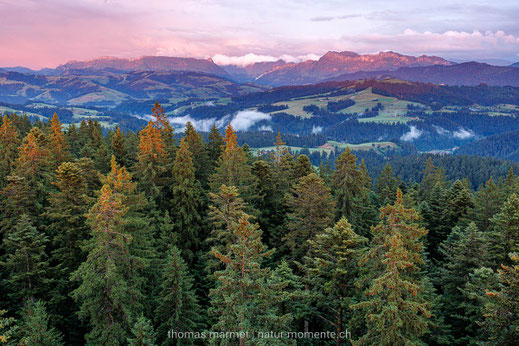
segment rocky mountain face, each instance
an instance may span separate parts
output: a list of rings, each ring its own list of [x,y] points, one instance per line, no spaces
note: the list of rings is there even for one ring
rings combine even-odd
[[[347,73],[352,73],[360,71],[380,71],[395,70],[402,67],[415,67],[437,65],[447,66],[452,64],[448,61],[439,57],[422,55],[418,57],[404,55],[393,52],[382,52],[375,54],[358,54],[354,52],[344,51],[346,52],[329,52],[324,55],[317,61],[308,61],[277,66],[261,75],[256,81],[260,84],[276,86],[314,83]]]
[[[340,81],[366,79],[381,79],[390,77],[408,81],[420,82],[451,85],[463,85],[472,86],[482,84],[486,84],[492,86],[512,86],[519,87],[519,68],[508,66],[496,66],[483,63],[473,62],[451,65],[437,65],[421,67],[405,67],[392,71],[365,71],[343,74],[339,76],[327,79],[331,81]]]
[[[111,70],[130,71],[186,71],[207,73],[219,76],[229,77],[226,71],[209,59],[184,58],[160,56],[145,56],[139,58],[131,59],[108,57],[103,57],[87,61],[71,61],[56,68],[56,73],[63,74],[69,71],[84,70],[103,70],[107,69]]]

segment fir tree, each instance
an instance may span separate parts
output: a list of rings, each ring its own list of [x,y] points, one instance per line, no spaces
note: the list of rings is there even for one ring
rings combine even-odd
[[[230,123],[226,130],[225,143],[225,147],[218,161],[218,165],[215,172],[210,178],[211,191],[215,192],[218,191],[221,185],[234,186],[238,189],[240,195],[248,204],[248,208],[254,207],[257,197],[255,194],[257,182],[256,178],[251,172],[251,167],[248,163],[247,157],[237,142],[237,136]],[[251,209],[248,211],[254,211]]]
[[[352,154],[349,146],[337,159],[335,163],[336,169],[332,176],[332,187],[335,195],[337,215],[336,220],[343,216],[347,218],[355,227],[359,221],[358,216],[362,212],[359,200],[367,198],[367,189],[370,184],[369,176],[356,164],[357,160],[356,156]]]
[[[225,143],[215,124],[213,124],[209,133],[207,146],[210,169],[211,172],[216,166],[225,145]]]
[[[351,317],[350,312],[350,307],[354,301],[355,290],[354,282],[357,277],[358,269],[356,264],[361,254],[363,244],[368,240],[356,234],[347,220],[343,216],[334,227],[328,228],[308,241],[310,246],[306,262],[306,267],[309,273],[310,281],[317,292],[320,308],[325,315],[324,320],[332,322],[337,334],[336,345],[341,345],[343,341],[340,336]]]
[[[289,315],[279,315],[274,299],[276,291],[268,285],[268,279],[270,275],[268,268],[262,268],[261,263],[271,255],[271,251],[266,251],[266,247],[261,241],[261,231],[256,224],[251,224],[246,218],[242,218],[238,223],[233,224],[232,229],[235,240],[226,254],[222,253],[215,249],[213,254],[225,265],[224,269],[215,273],[217,280],[216,287],[210,291],[211,303],[210,314],[216,318],[217,322],[213,325],[212,330],[221,332],[230,331],[242,332],[275,331],[284,331],[291,319]],[[283,340],[272,339],[264,341],[270,344],[284,344]],[[250,340],[246,337],[240,337],[239,341],[242,345]]]
[[[314,171],[310,162],[309,158],[305,155],[298,155],[294,166],[294,171],[295,179],[299,179],[312,173],[314,173]]]
[[[484,232],[490,229],[492,217],[498,213],[502,204],[502,199],[498,189],[498,188],[491,177],[485,184],[479,188],[474,197],[474,202],[470,209],[467,212],[467,216],[465,216],[465,222],[474,221],[479,229]]]
[[[55,346],[64,345],[62,340],[63,338],[62,334],[54,328],[50,326],[49,321],[50,317],[46,310],[45,304],[41,301],[37,301],[35,302],[30,302],[27,307],[23,310],[21,323],[17,332],[20,336],[20,345],[33,346]]]
[[[118,126],[115,132],[112,137],[111,142],[111,150],[116,159],[122,166],[129,167],[131,162],[130,155],[126,144],[124,134]]]
[[[378,345],[403,345],[420,343],[420,338],[428,329],[429,307],[423,296],[424,285],[419,275],[421,266],[424,262],[422,255],[423,248],[420,239],[426,235],[427,231],[414,223],[419,217],[414,209],[407,209],[403,206],[402,193],[398,190],[395,204],[381,208],[381,221],[377,226],[372,228],[373,238],[371,242],[369,251],[363,257],[360,263],[370,267],[360,281],[366,283],[365,300],[352,306],[356,310],[364,310],[367,329],[367,333],[357,340],[357,344]]]
[[[508,199],[501,208],[501,211],[492,218],[493,230],[490,234],[491,248],[491,252],[497,266],[504,264],[510,264],[508,261],[508,253],[515,252],[519,253],[519,195],[513,193]]]
[[[510,259],[512,264],[508,266],[503,265],[498,271],[501,284],[500,289],[495,291],[489,291],[486,293],[489,298],[484,308],[484,312],[485,320],[483,326],[489,335],[492,344],[505,345],[515,345],[519,339],[519,255],[515,253],[510,253]]]
[[[178,344],[182,342],[173,338],[163,339],[168,335],[168,331],[181,332],[197,332],[201,326],[202,318],[200,314],[201,310],[193,288],[193,279],[189,272],[186,264],[182,258],[180,250],[173,245],[167,255],[167,259],[163,269],[159,302],[155,315],[155,319],[159,326],[158,329],[159,334],[164,341],[163,344]],[[181,344],[189,344],[191,340],[185,339]]]
[[[292,194],[287,195],[287,204],[290,209],[287,226],[288,232],[284,238],[287,244],[292,250],[291,256],[296,261],[300,262],[306,254],[308,249],[308,245],[307,240],[312,238],[317,234],[321,232],[333,223],[333,201],[331,197],[330,191],[324,184],[321,178],[314,173],[302,177],[294,187]]]
[[[22,302],[32,301],[36,298],[44,298],[49,287],[50,282],[49,277],[49,262],[45,251],[48,240],[44,233],[39,232],[31,223],[30,218],[26,215],[22,215],[14,227],[4,239],[2,247],[5,251],[4,259],[0,263],[3,268],[10,274],[6,281],[11,289],[10,297],[12,298],[12,303],[17,304]]]
[[[142,316],[140,316],[135,323],[132,329],[132,338],[128,338],[128,345],[133,346],[156,346],[155,340],[156,338],[151,322],[146,318]]]
[[[187,122],[185,132],[185,141],[187,142],[190,153],[193,160],[194,170],[196,179],[205,187],[208,183],[209,176],[211,172],[209,170],[211,167],[209,163],[209,159],[208,154],[202,135],[197,132],[194,128],[191,122]]]
[[[396,192],[399,187],[400,183],[398,179],[394,176],[393,171],[389,163],[388,162],[382,171],[378,176],[375,186],[375,191],[379,199],[380,205],[393,204],[396,199]]]
[[[0,127],[0,188],[4,188],[7,183],[7,176],[9,176],[13,168],[18,154],[19,136],[15,126],[14,125],[12,119],[5,114],[2,120],[2,124]]]
[[[65,135],[62,130],[62,124],[59,118],[55,112],[50,121],[50,150],[53,166],[55,170],[61,163],[62,163],[71,159],[71,156],[68,150],[68,144]]]
[[[171,216],[173,220],[174,228],[179,237],[177,246],[181,246],[185,260],[192,265],[194,258],[194,253],[200,248],[200,241],[205,237],[201,234],[202,228],[202,220],[200,215],[201,189],[200,184],[195,178],[195,171],[192,159],[192,155],[188,148],[187,138],[183,138],[178,149],[174,163],[173,162],[171,193],[172,197],[171,202]]]
[[[443,293],[442,297],[444,310],[443,313],[447,318],[446,322],[451,326],[456,339],[465,342],[471,338],[473,333],[478,329],[476,325],[467,324],[466,316],[469,314],[465,309],[469,306],[461,306],[461,302],[468,304],[469,302],[465,299],[460,289],[469,281],[470,275],[474,270],[482,266],[488,266],[490,262],[488,254],[487,238],[483,232],[479,231],[475,223],[471,223],[464,229],[455,227],[445,242],[441,244],[440,252],[444,260],[439,272],[440,276],[439,282],[441,285]]]
[[[98,344],[109,344],[118,345],[126,341],[130,327],[134,322],[136,314],[139,310],[142,298],[134,279],[135,269],[139,263],[139,259],[133,257],[129,250],[132,239],[131,235],[124,231],[124,216],[128,208],[123,204],[121,194],[106,183],[102,189],[97,203],[91,209],[87,216],[91,226],[92,238],[89,245],[89,252],[87,258],[73,274],[72,279],[79,282],[79,286],[73,293],[73,297],[80,306],[79,316],[90,321],[91,330],[86,336],[89,341]],[[121,187],[124,182],[117,181],[115,186]]]

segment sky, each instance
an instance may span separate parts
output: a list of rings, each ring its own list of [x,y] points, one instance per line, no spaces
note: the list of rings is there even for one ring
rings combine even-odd
[[[413,55],[436,55],[455,61],[486,61],[501,64],[519,61],[519,0],[473,0],[467,1],[429,0],[341,0],[173,0],[0,0],[0,66],[24,66],[32,68],[54,67],[71,60],[89,60],[103,55],[129,58],[150,55],[209,58],[220,64],[232,63],[244,65],[252,62],[275,60],[281,57],[290,62],[317,58],[330,50],[372,53],[387,50]]]

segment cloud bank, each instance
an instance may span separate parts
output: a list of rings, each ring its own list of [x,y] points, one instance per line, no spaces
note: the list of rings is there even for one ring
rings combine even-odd
[[[183,129],[186,123],[190,122],[197,131],[205,132],[209,132],[213,124],[218,128],[224,128],[229,122],[236,132],[246,131],[260,121],[265,120],[270,120],[270,115],[265,113],[260,112],[253,110],[238,111],[234,116],[228,115],[219,119],[215,118],[201,119],[194,119],[189,115],[178,117],[170,117],[169,120],[174,127],[178,129]],[[258,129],[262,131],[272,131],[272,126],[264,125]]]
[[[419,138],[422,134],[422,131],[418,129],[414,126],[410,126],[410,131],[402,135],[400,139],[404,141],[412,141]]]
[[[221,65],[229,65],[246,66],[251,65],[255,63],[262,62],[274,62],[280,60],[287,62],[300,62],[310,60],[318,60],[321,56],[314,54],[310,54],[295,56],[284,54],[279,56],[263,55],[258,55],[253,53],[249,53],[241,56],[230,56],[221,54],[217,54],[212,57],[212,59],[216,64]]]

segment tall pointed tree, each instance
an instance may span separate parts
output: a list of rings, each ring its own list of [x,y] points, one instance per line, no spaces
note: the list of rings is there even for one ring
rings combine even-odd
[[[332,176],[332,187],[335,195],[337,216],[336,219],[344,216],[355,226],[362,221],[357,218],[362,212],[362,204],[359,200],[367,198],[368,189],[370,185],[370,180],[366,173],[362,171],[360,166],[357,165],[357,158],[348,147],[344,152],[340,154],[335,163],[336,169]]]
[[[373,238],[371,242],[369,251],[362,257],[360,264],[369,266],[360,282],[367,285],[365,292],[365,300],[352,306],[354,310],[364,310],[367,333],[357,340],[357,344],[368,345],[403,345],[420,343],[420,338],[428,329],[430,309],[423,296],[424,286],[420,274],[420,268],[424,263],[421,239],[427,234],[426,230],[414,223],[418,220],[418,213],[413,209],[404,208],[402,192],[398,189],[396,203],[381,208],[381,221],[377,226],[372,228]]]
[[[497,266],[504,264],[510,264],[508,254],[511,253],[519,253],[519,195],[514,193],[513,192],[501,208],[501,211],[492,218],[491,221],[494,226],[490,235],[491,241],[491,252],[495,261]]]
[[[270,275],[268,268],[263,268],[261,264],[271,253],[261,241],[261,231],[257,225],[249,222],[245,217],[231,227],[235,240],[227,253],[222,253],[215,249],[214,254],[226,267],[215,273],[217,280],[216,287],[210,291],[211,303],[210,314],[216,318],[216,323],[212,326],[212,331],[234,331],[238,332],[265,331],[285,331],[290,320],[290,315],[280,315],[274,300],[276,292],[267,282]],[[268,344],[284,344],[283,340],[271,339]],[[240,337],[239,342],[241,346],[250,341],[245,337]]]
[[[310,245],[308,255],[305,260],[310,280],[317,294],[321,312],[324,320],[331,321],[337,335],[336,342],[340,346],[343,342],[341,335],[351,318],[350,307],[354,303],[355,289],[354,283],[357,277],[358,271],[357,263],[362,253],[363,245],[368,240],[356,234],[347,220],[343,216],[334,227],[328,228],[308,241]]]
[[[62,124],[59,118],[55,112],[50,121],[50,142],[49,140],[50,148],[49,146],[52,161],[54,169],[55,169],[62,163],[71,159],[67,141],[65,135],[62,130]]]
[[[293,260],[300,262],[307,253],[308,249],[308,245],[307,240],[312,238],[323,231],[333,223],[333,201],[331,197],[330,191],[324,184],[321,178],[317,174],[313,173],[299,179],[298,183],[293,188],[292,194],[287,195],[287,204],[290,208],[290,212],[288,216],[288,231],[284,239],[292,251],[291,255]]]
[[[202,135],[197,132],[191,123],[192,122],[187,122],[185,132],[185,141],[187,142],[189,150],[190,151],[194,167],[195,177],[203,186],[207,186],[210,173],[210,167],[208,153]]]
[[[162,271],[162,277],[159,303],[155,312],[155,319],[159,326],[158,331],[161,339],[164,340],[164,344],[177,344],[177,339],[165,339],[171,329],[176,332],[197,332],[203,321],[199,304],[193,288],[193,278],[189,272],[186,264],[182,258],[180,250],[173,245],[167,253],[167,259]],[[182,340],[184,342],[189,345],[189,340]]]
[[[200,215],[201,189],[200,183],[195,178],[195,170],[186,138],[182,138],[176,157],[173,164],[171,188],[171,205],[170,214],[172,218],[175,232],[179,235],[178,244],[183,250],[184,259],[191,265],[194,259],[194,255],[199,249],[200,245],[200,241],[204,238],[201,233],[202,229],[202,219]]]
[[[216,166],[225,145],[225,143],[219,131],[215,124],[213,124],[209,133],[208,137],[208,141],[207,145],[209,162],[211,168],[210,171]]]
[[[107,183],[102,188],[98,201],[92,208],[87,216],[91,226],[92,238],[89,245],[89,252],[87,258],[73,274],[72,279],[79,282],[79,286],[73,293],[73,297],[80,306],[79,315],[82,319],[88,320],[91,328],[86,337],[89,342],[100,344],[112,344],[116,345],[124,343],[140,309],[142,298],[134,277],[135,271],[140,261],[130,253],[130,244],[133,238],[124,229],[124,216],[128,209],[123,203],[121,194]],[[115,182],[114,186],[119,187],[124,183]]]
[[[9,275],[6,281],[10,289],[11,302],[16,305],[36,299],[46,298],[50,283],[49,263],[46,252],[46,247],[48,243],[48,239],[46,235],[35,228],[27,215],[22,215],[14,227],[3,240],[2,248],[5,252],[4,258],[0,264]]]
[[[519,339],[519,255],[511,252],[510,257],[511,266],[507,266],[503,265],[498,271],[500,279],[501,285],[500,289],[487,292],[488,301],[485,305],[484,312],[485,319],[483,326],[488,334],[491,344],[504,345],[515,345]]]
[[[210,187],[213,192],[217,192],[221,185],[234,186],[238,189],[240,195],[249,205],[249,207],[253,207],[257,197],[255,194],[257,181],[256,177],[251,172],[251,167],[248,163],[247,157],[237,142],[237,136],[230,123],[226,129],[225,143],[225,147],[218,161],[218,165],[215,172],[210,178]]]
[[[0,188],[4,188],[7,183],[7,176],[9,176],[14,166],[18,153],[19,137],[18,132],[11,119],[6,113],[2,119],[2,123],[0,127]]]
[[[62,334],[50,325],[51,320],[49,315],[46,310],[45,304],[41,301],[34,302],[30,302],[23,310],[21,324],[17,333],[20,335],[20,345],[33,346],[55,346],[64,345]]]

